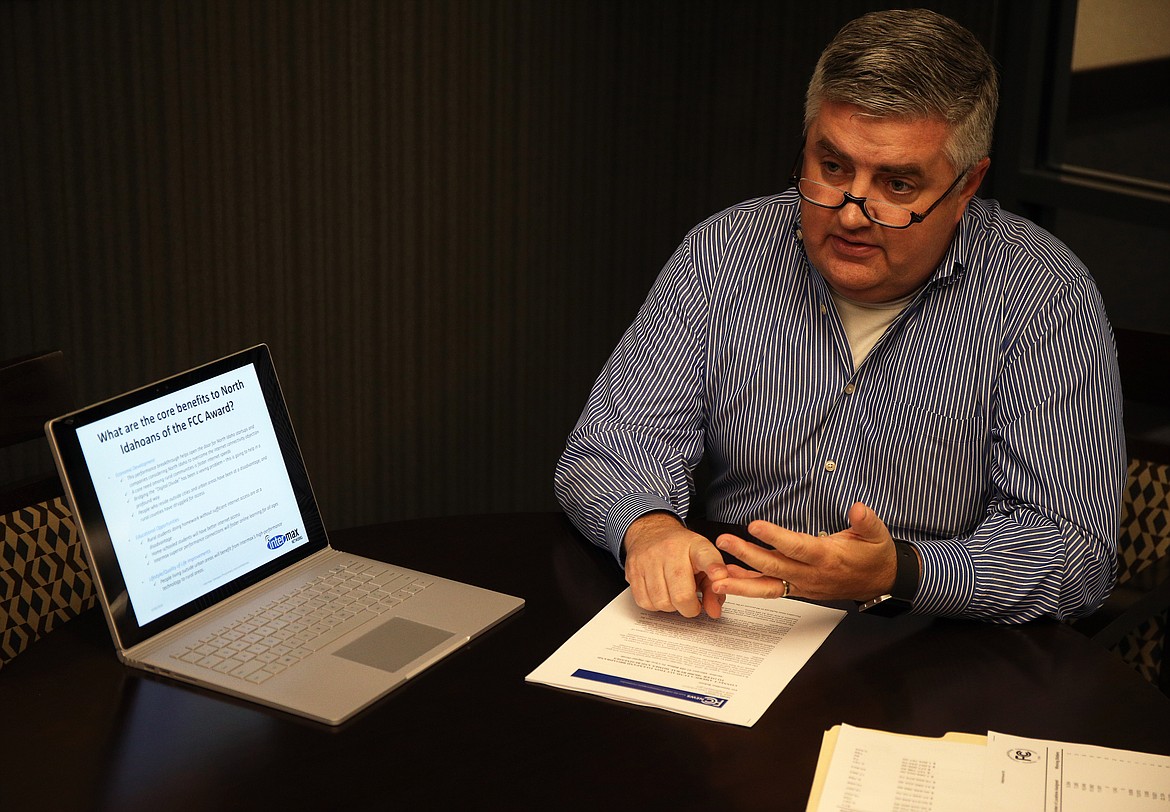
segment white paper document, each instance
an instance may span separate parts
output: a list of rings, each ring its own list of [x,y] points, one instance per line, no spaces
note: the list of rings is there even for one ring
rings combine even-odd
[[[1170,757],[1102,747],[1032,739],[992,732],[988,736],[987,778],[989,809],[1015,809],[1051,812],[1149,812],[1170,810]]]
[[[938,739],[839,725],[826,732],[807,808],[808,812],[1134,812],[1170,812],[1170,757],[1096,746],[1032,739],[992,732],[986,736],[951,732]]]
[[[836,730],[835,742],[830,742],[831,758],[822,788],[816,785],[808,808],[817,812],[893,812],[898,809],[919,812],[982,812],[986,810],[1022,810],[1028,807],[985,805],[983,798],[984,765],[987,748],[983,737],[952,736],[939,739],[899,735],[841,724]]]
[[[843,618],[845,611],[787,599],[773,600],[728,597],[720,619],[653,612],[638,608],[629,588],[617,597],[527,677],[529,681],[742,726],[752,726]]]

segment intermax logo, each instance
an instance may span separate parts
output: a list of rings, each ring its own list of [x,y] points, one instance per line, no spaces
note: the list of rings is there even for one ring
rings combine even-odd
[[[300,536],[299,530],[294,529],[283,534],[278,534],[271,536],[266,536],[266,543],[268,548],[274,550],[278,549],[287,542],[295,542]]]

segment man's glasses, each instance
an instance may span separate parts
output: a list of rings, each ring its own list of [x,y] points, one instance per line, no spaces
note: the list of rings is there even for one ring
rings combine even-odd
[[[857,204],[869,221],[881,226],[894,229],[904,229],[921,222],[953,191],[966,174],[966,170],[960,173],[937,200],[921,214],[889,203],[862,197],[856,197],[841,189],[802,177],[798,177],[797,172],[802,165],[803,151],[797,157],[789,183],[795,186],[802,199],[816,206],[832,210],[840,209],[850,202]]]

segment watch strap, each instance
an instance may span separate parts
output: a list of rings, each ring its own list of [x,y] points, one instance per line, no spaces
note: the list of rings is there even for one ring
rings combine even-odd
[[[916,596],[919,586],[920,566],[918,554],[914,547],[907,542],[894,541],[896,557],[896,573],[894,583],[890,593],[894,597],[911,602]]]

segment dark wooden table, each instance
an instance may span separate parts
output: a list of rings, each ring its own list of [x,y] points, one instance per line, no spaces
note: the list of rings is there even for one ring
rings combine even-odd
[[[58,629],[0,670],[0,810],[113,809],[117,810],[387,808],[418,801],[423,809],[743,809],[804,810],[823,732],[837,722],[924,735],[989,731],[1170,754],[1170,701],[1120,661],[1066,626],[1046,622],[1014,627],[912,617],[888,619],[850,613],[753,728],[729,726],[524,683],[524,677],[626,585],[609,556],[581,542],[558,513],[434,519],[347,530],[334,534],[333,545],[526,598],[526,608],[337,730],[127,669],[117,663],[101,613],[94,610]]]

